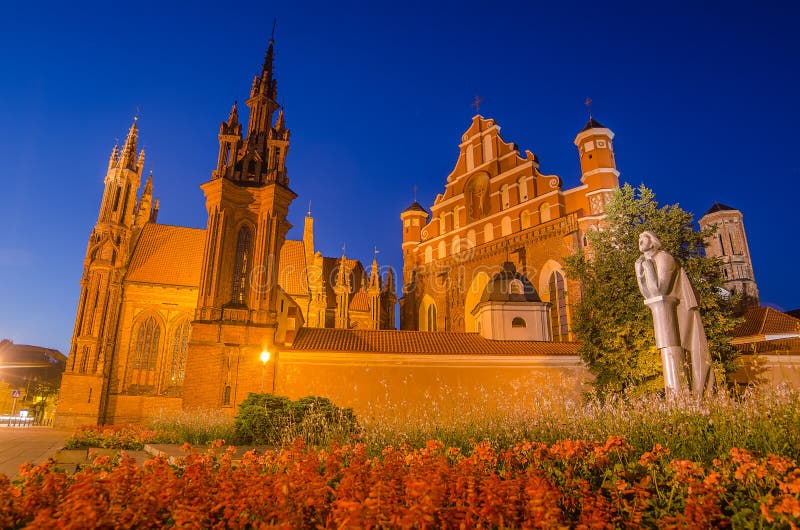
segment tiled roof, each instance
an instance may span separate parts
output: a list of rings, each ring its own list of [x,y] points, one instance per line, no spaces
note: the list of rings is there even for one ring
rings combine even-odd
[[[126,277],[126,281],[194,287],[199,285],[205,238],[205,229],[200,229],[150,223],[144,226],[140,237],[134,249]]]
[[[721,211],[735,211],[736,209],[721,203],[715,202],[709,209],[709,210],[705,212],[704,216]]]
[[[800,320],[787,314],[774,309],[770,307],[762,307],[748,310],[744,316],[744,321],[735,328],[732,333],[734,341],[748,337],[757,338],[771,336],[800,333]]]
[[[305,254],[305,246],[303,241],[293,240],[286,240],[281,250],[280,255],[278,278],[278,282],[281,288],[290,295],[295,295],[308,296],[309,294]]]
[[[605,126],[604,126],[592,118],[590,118],[586,125],[584,127],[581,131],[582,132],[595,128],[605,128]]]
[[[436,332],[315,328],[300,328],[291,347],[292,351],[397,353],[453,355],[497,355],[542,356],[547,355],[564,356],[577,355],[579,344],[572,342],[495,341],[484,338],[477,333],[449,332]]]
[[[418,211],[423,212],[427,214],[428,213],[426,209],[418,202],[415,200],[411,205],[404,210],[403,209],[403,213],[411,211]]]
[[[370,311],[369,297],[367,293],[363,291],[359,291],[354,293],[352,297],[349,305],[349,309],[353,311],[364,311],[362,312]]]

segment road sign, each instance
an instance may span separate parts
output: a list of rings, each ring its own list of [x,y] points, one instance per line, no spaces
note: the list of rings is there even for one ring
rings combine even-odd
[[[15,389],[16,390],[12,390],[11,397],[14,399],[20,398],[21,396],[21,390]]]

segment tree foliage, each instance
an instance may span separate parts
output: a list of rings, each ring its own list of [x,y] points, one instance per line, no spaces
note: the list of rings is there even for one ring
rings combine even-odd
[[[656,347],[650,310],[645,306],[635,278],[634,264],[639,255],[638,237],[645,229],[654,232],[660,239],[664,250],[672,254],[687,273],[700,301],[700,309],[718,382],[724,379],[724,374],[733,371],[736,351],[729,343],[731,331],[738,321],[732,312],[737,300],[727,296],[722,289],[720,260],[704,257],[704,239],[715,230],[695,231],[692,214],[681,209],[678,204],[659,207],[653,191],[642,185],[636,190],[628,184],[616,191],[606,208],[606,223],[601,230],[593,230],[588,233],[589,255],[581,250],[567,259],[566,268],[567,276],[582,283],[582,298],[574,307],[574,330],[581,343],[580,354],[596,378],[595,389],[599,395],[625,390],[644,392],[663,390],[661,359]]]

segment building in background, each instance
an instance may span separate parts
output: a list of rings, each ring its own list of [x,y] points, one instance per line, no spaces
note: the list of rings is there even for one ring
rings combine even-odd
[[[755,280],[750,252],[743,221],[743,215],[739,210],[715,201],[712,206],[699,220],[700,229],[705,229],[715,226],[717,231],[706,240],[707,245],[706,252],[707,257],[721,258],[722,264],[723,286],[731,293],[738,293],[743,296],[739,310],[741,314],[750,309],[760,307],[758,290]]]
[[[10,419],[19,420],[21,411],[32,423],[49,424],[52,419],[62,375],[64,371],[67,359],[60,351],[38,346],[15,344],[9,340],[1,340],[0,345],[0,424]]]

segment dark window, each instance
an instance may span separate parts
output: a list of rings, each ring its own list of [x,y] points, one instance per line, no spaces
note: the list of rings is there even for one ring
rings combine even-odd
[[[520,317],[515,317],[512,321],[512,327],[517,328],[526,328],[526,323],[524,319]]]
[[[232,289],[232,302],[236,304],[245,304],[247,287],[247,275],[249,271],[250,237],[250,230],[243,226],[239,231],[237,241],[235,264]]]
[[[156,369],[159,339],[160,337],[160,327],[154,317],[148,317],[140,326],[137,336],[136,347],[134,357],[134,369],[142,371],[151,371]]]
[[[437,310],[435,304],[429,304],[427,312],[427,323],[428,331],[437,331],[438,327],[437,322]]]
[[[168,385],[173,386],[181,386],[183,381],[185,372],[186,355],[187,351],[190,326],[189,322],[185,321],[176,328],[173,339],[172,358],[170,368]]]
[[[550,293],[551,313],[551,322],[552,340],[557,341],[564,341],[568,340],[568,334],[569,330],[568,325],[566,307],[566,300],[564,278],[559,272],[555,271],[550,276],[548,288]]]
[[[224,405],[230,405],[231,393],[231,387],[230,385],[226,385],[223,390],[222,403]]]

